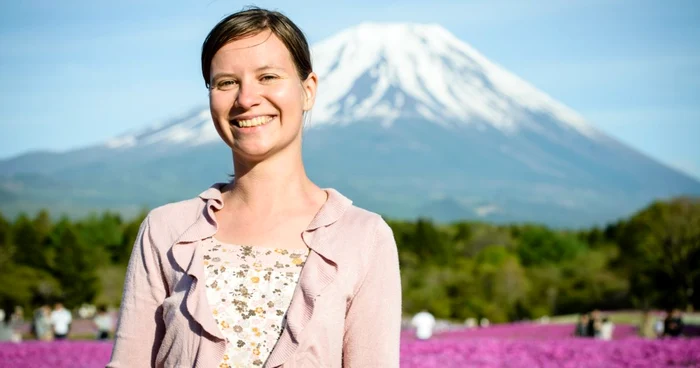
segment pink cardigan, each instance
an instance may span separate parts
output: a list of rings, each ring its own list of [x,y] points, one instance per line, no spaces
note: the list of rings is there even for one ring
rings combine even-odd
[[[302,238],[311,250],[288,309],[287,324],[264,367],[373,367],[390,368],[399,366],[399,343],[401,316],[401,289],[397,251],[391,228],[378,215],[353,206],[351,201],[332,189],[327,189],[328,199],[309,226],[302,234]],[[216,184],[194,199],[166,205],[152,210],[142,224],[128,266],[114,348],[108,368],[169,367],[218,367],[227,344],[214,320],[205,293],[201,240],[214,235],[217,229],[213,210],[224,207],[220,190],[223,184]]]

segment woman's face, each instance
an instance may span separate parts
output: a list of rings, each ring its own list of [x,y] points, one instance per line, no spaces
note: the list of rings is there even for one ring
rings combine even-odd
[[[300,145],[303,113],[313,107],[318,77],[313,73],[304,81],[300,80],[290,53],[280,39],[270,31],[266,30],[256,35],[228,43],[216,52],[211,63],[210,96],[210,108],[216,129],[225,143],[231,147],[237,157],[252,161],[259,161],[296,143]]]

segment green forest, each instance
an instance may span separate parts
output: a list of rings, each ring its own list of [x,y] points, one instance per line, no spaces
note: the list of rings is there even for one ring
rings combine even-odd
[[[461,321],[470,317],[485,317],[496,323],[588,311],[595,308],[607,310],[662,308],[678,307],[687,310],[700,307],[700,198],[683,197],[653,203],[628,218],[600,227],[571,230],[554,229],[535,224],[493,224],[477,222],[438,224],[426,219],[409,222],[386,219],[393,230],[398,245],[402,276],[404,314],[412,314],[422,309],[429,309],[436,317]],[[81,219],[62,218],[54,220],[47,210],[33,216],[21,215],[9,220],[0,214],[0,308],[9,311],[17,305],[30,308],[60,300],[69,307],[76,307],[84,303],[98,303],[118,307],[127,262],[140,224],[147,211],[135,218],[125,219],[115,213],[94,214]]]

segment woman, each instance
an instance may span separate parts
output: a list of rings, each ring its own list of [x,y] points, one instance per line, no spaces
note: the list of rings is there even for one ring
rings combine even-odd
[[[44,341],[51,341],[53,338],[53,334],[51,322],[50,317],[51,313],[51,309],[48,305],[44,305],[34,311],[34,331],[37,339]]]
[[[100,305],[97,309],[97,313],[93,319],[93,323],[97,331],[96,336],[97,340],[108,340],[113,329],[114,324],[112,316],[108,310],[106,305]]]
[[[209,91],[210,110],[216,130],[232,151],[235,179],[228,183],[216,184],[193,199],[153,209],[143,222],[129,262],[113,354],[109,367],[398,367],[401,308],[400,282],[397,250],[391,230],[379,216],[351,205],[351,201],[332,189],[320,189],[307,177],[302,160],[302,122],[315,103],[318,79],[312,69],[307,42],[298,27],[282,14],[256,8],[236,13],[220,21],[205,39],[202,50],[202,72]]]

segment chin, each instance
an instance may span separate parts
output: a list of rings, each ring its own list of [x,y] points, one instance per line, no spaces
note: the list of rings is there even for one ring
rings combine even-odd
[[[274,152],[273,147],[256,146],[256,147],[245,146],[235,145],[233,149],[234,155],[239,158],[249,161],[258,162],[263,160],[271,156]]]

